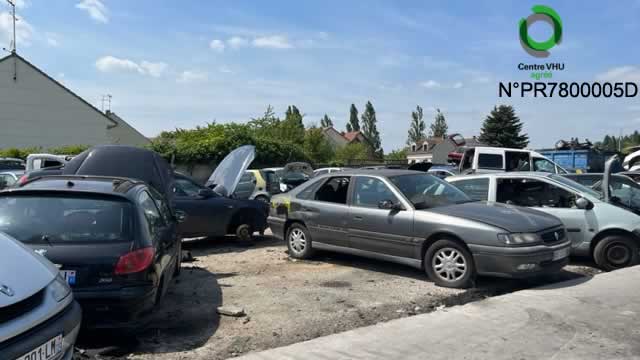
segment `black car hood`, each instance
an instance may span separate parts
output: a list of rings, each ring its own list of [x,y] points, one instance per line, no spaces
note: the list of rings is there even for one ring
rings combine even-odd
[[[546,229],[562,225],[561,221],[556,217],[537,210],[515,206],[489,202],[472,202],[463,204],[432,208],[425,210],[432,212],[476,221],[504,229],[509,232],[521,233],[522,232],[537,232]]]

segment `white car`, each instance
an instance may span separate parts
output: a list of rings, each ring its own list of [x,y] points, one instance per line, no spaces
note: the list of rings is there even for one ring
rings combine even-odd
[[[450,177],[445,180],[450,182],[475,200],[503,203],[534,208],[558,217],[564,223],[568,236],[572,243],[572,255],[591,256],[602,269],[611,270],[640,264],[640,217],[630,210],[615,197],[609,194],[611,190],[601,193],[557,174],[533,172],[510,172],[512,173],[486,174]],[[609,189],[609,185],[602,188]]]
[[[70,287],[60,274],[59,269],[46,259],[4,233],[0,233],[0,359],[17,359],[70,360],[73,355],[73,348],[79,331],[82,316],[80,307],[74,300]]]
[[[537,171],[560,174],[564,174],[568,173],[564,168],[542,155],[534,151],[521,149],[504,148],[494,147],[474,147],[465,150],[460,162],[459,169],[459,174],[522,171]]]

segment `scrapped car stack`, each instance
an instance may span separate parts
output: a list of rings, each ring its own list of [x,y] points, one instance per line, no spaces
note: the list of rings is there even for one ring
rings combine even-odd
[[[0,179],[0,229],[0,354],[11,359],[69,359],[81,325],[87,328],[114,328],[134,330],[144,327],[181,271],[182,238],[234,235],[241,241],[251,241],[252,235],[270,228],[274,236],[285,241],[290,258],[308,259],[318,250],[347,253],[419,268],[437,285],[455,288],[473,287],[477,276],[524,278],[559,272],[568,263],[570,255],[592,257],[603,270],[614,270],[640,263],[640,186],[632,179],[635,174],[611,175],[619,159],[608,160],[604,174],[573,175],[536,152],[495,148],[465,149],[458,169],[448,166],[416,166],[420,171],[398,169],[392,166],[368,166],[362,169],[324,168],[314,171],[308,163],[290,163],[281,168],[248,169],[256,156],[254,145],[241,146],[228,154],[203,184],[173,169],[158,153],[136,147],[109,145],[96,146],[74,157],[35,154],[26,165],[17,159],[0,159],[4,167]],[[20,281],[15,280],[15,271],[27,275]]]

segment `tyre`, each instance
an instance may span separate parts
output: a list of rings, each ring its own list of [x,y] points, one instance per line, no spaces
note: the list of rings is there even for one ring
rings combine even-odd
[[[236,229],[235,234],[238,240],[242,242],[250,242],[252,239],[253,230],[252,230],[250,225],[246,224],[240,224]]]
[[[306,259],[311,257],[313,252],[312,247],[312,242],[309,230],[304,225],[297,223],[295,223],[289,227],[286,238],[289,256],[298,259]]]
[[[177,247],[178,248],[177,252],[176,267],[174,270],[173,277],[176,278],[180,276],[181,270],[182,256],[183,258],[181,245],[182,243],[182,239],[179,239]]]
[[[254,198],[254,200],[260,201],[268,204],[270,201],[268,197],[263,195],[259,195]]]
[[[425,271],[429,277],[438,286],[453,288],[468,288],[474,286],[476,271],[472,256],[469,251],[465,247],[454,241],[445,239],[439,240],[432,244],[426,252],[424,259],[424,265]]]
[[[627,236],[621,235],[611,235],[613,236],[608,236],[599,241],[594,250],[593,256],[596,263],[602,270],[610,271],[639,264],[639,250],[638,243],[633,239]]]

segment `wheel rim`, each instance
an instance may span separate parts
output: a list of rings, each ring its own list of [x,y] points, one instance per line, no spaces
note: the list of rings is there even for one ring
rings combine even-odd
[[[631,257],[631,250],[626,246],[622,244],[616,243],[609,246],[606,251],[607,258],[609,262],[613,265],[618,266],[624,266],[630,261]]]
[[[245,239],[249,238],[251,234],[250,235],[249,227],[246,225],[241,225],[239,229],[238,228],[238,232],[237,236],[241,239]]]
[[[454,248],[446,247],[438,250],[434,255],[432,261],[432,269],[439,278],[448,282],[454,282],[461,279],[466,275],[468,268],[466,260],[461,252]]]
[[[299,253],[303,251],[306,247],[306,236],[302,230],[296,228],[291,231],[289,237],[289,243],[291,248],[294,252]]]

